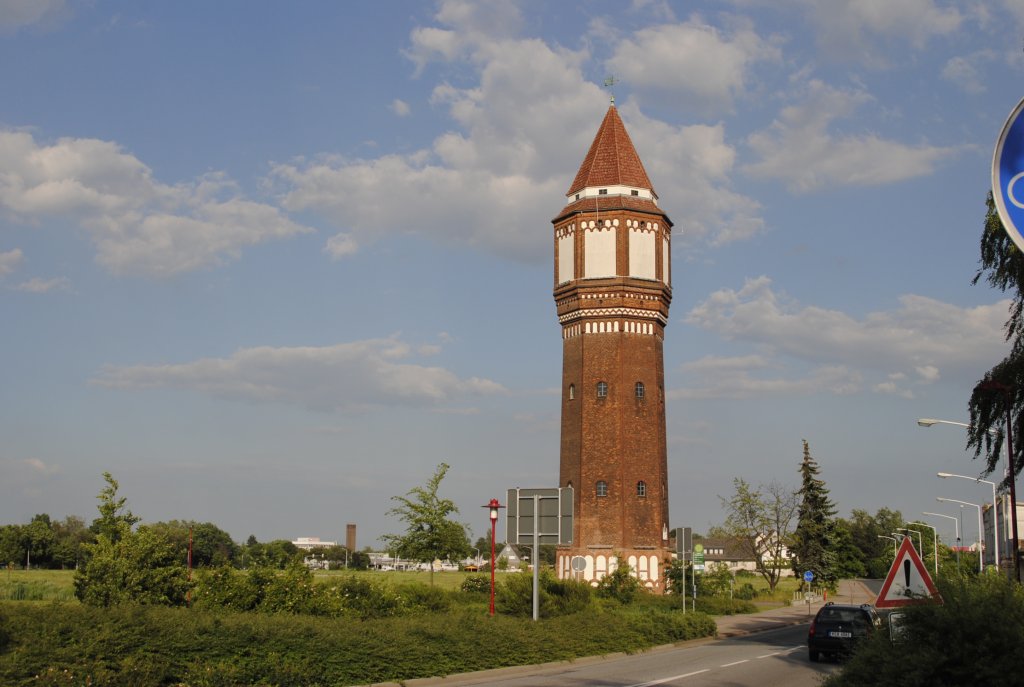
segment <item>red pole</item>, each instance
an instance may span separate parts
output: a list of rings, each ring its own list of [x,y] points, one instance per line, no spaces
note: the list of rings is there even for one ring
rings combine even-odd
[[[489,612],[492,617],[495,612],[494,600],[495,598],[495,546],[496,518],[492,517],[491,520],[491,535],[491,579],[490,602]]]

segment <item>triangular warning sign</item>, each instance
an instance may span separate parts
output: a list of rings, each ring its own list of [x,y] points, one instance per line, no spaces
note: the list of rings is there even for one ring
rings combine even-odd
[[[905,537],[876,600],[875,606],[880,608],[897,607],[928,601],[941,603],[941,597],[915,549],[910,538]]]

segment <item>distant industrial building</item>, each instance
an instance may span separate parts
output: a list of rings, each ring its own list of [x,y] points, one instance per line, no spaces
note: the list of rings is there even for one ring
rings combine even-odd
[[[305,551],[310,551],[315,549],[333,547],[338,545],[338,541],[324,541],[317,537],[300,537],[291,543],[299,549]]]

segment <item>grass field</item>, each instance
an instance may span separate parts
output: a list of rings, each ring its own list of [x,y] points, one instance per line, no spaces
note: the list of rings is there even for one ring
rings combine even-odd
[[[0,574],[0,600],[74,601],[73,586],[74,570],[2,570]],[[351,575],[382,583],[398,585],[413,583],[430,584],[430,573],[422,571],[374,571],[337,570],[316,572],[315,579],[326,581],[333,577]],[[767,597],[767,585],[760,576],[738,578],[737,583],[750,582],[759,592],[758,602],[772,601],[782,604],[788,603],[799,586],[799,580],[794,577],[784,577],[780,582],[773,597]],[[463,580],[472,575],[490,576],[486,573],[449,572],[434,572],[433,583],[438,589],[455,590],[459,588]],[[504,576],[511,573],[500,571],[496,575],[496,580],[499,584]]]

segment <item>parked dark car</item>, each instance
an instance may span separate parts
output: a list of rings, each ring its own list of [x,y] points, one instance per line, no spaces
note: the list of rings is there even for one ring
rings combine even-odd
[[[818,611],[809,628],[808,639],[809,660],[817,662],[822,654],[836,656],[852,653],[857,643],[869,636],[883,624],[874,607],[868,604],[858,605],[838,604],[829,602]]]

